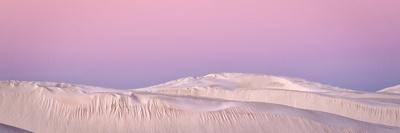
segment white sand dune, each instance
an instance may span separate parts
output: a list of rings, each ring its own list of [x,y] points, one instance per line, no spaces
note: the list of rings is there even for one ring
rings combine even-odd
[[[249,132],[300,133],[325,132],[366,133],[364,132],[396,133],[400,132],[399,119],[400,97],[396,95],[360,92],[338,88],[298,79],[250,74],[239,74],[226,73],[222,74],[213,74],[202,77],[186,78],[147,88],[128,90],[105,89],[105,88],[60,83],[40,82],[8,81],[0,81],[0,123],[33,132],[127,132],[154,133],[165,133],[169,132],[180,133],[196,132],[200,133],[209,132],[219,133],[226,132],[238,133]]]
[[[379,91],[377,92],[390,93],[400,94],[400,85],[396,85],[396,86],[386,88]]]
[[[263,89],[278,89],[291,90],[311,92],[326,92],[345,91],[343,92],[354,91],[352,90],[348,90],[337,87],[330,86],[314,82],[307,81],[302,79],[276,76],[264,75],[253,74],[233,73],[221,73],[219,74],[211,74],[200,77],[189,77],[176,80],[172,81],[162,84],[145,88],[147,89],[151,89],[153,90],[157,88],[162,89],[168,89],[175,88],[173,89],[192,88],[211,88],[215,89],[236,90]]]
[[[330,86],[298,79],[270,76],[233,73],[224,73],[220,74],[213,74],[200,77],[186,78],[147,88],[138,90],[142,91],[174,95],[185,95],[243,101],[252,102],[262,102],[279,104],[304,109],[313,110],[331,113],[358,120],[373,123],[400,127],[400,97],[391,95],[354,91]],[[248,88],[242,85],[248,85]]]

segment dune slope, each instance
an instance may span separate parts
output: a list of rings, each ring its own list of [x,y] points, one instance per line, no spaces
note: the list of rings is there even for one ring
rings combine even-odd
[[[391,95],[354,91],[326,85],[299,79],[273,76],[235,73],[223,73],[221,74],[212,74],[201,77],[192,77],[176,80],[155,86],[132,91],[142,91],[174,95],[184,95],[205,97],[254,102],[260,102],[280,104],[298,108],[326,112],[343,116],[362,121],[373,123],[400,127],[400,97]]]

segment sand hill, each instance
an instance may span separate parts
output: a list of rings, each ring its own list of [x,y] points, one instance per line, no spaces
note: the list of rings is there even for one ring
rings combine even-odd
[[[391,93],[400,94],[400,85],[398,85],[396,86],[390,87],[383,89],[377,92],[387,93]]]
[[[228,132],[237,133],[249,132],[260,133],[268,132],[285,133],[291,132],[302,133],[338,132],[355,133],[375,132],[390,133],[400,133],[400,96],[386,93],[375,93],[355,91],[331,86],[295,78],[251,74],[229,73],[222,73],[196,77],[185,78],[146,88],[126,90],[122,90],[62,83],[13,81],[0,81],[0,123],[7,126],[0,126],[0,131],[11,127],[34,132],[122,132],[163,133],[169,132],[178,133],[196,132],[201,133],[207,132],[214,133]]]

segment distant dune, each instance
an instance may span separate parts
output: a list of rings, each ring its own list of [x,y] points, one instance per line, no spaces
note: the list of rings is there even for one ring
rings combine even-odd
[[[0,131],[9,127],[14,127],[28,131],[53,133],[58,132],[101,132],[105,133],[114,132],[161,133],[203,133],[207,132],[214,133],[263,133],[267,132],[280,133],[319,133],[323,132],[334,133],[340,132],[351,133],[400,133],[400,96],[387,93],[376,93],[355,91],[294,78],[264,75],[233,73],[222,73],[196,77],[184,78],[162,84],[140,89],[122,90],[61,83],[44,82],[0,81],[0,122],[5,125],[0,127]]]
[[[396,86],[390,87],[383,89],[377,92],[390,93],[400,94],[400,85],[398,85]]]

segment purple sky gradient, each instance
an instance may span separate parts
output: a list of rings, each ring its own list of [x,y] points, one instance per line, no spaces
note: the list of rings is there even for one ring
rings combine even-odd
[[[2,0],[0,4],[0,80],[30,80],[68,82],[118,88],[134,88],[148,86],[182,77],[199,75],[218,72],[245,72],[281,75],[297,77],[347,88],[372,91],[400,83],[400,0],[232,0],[40,0],[30,1]]]

